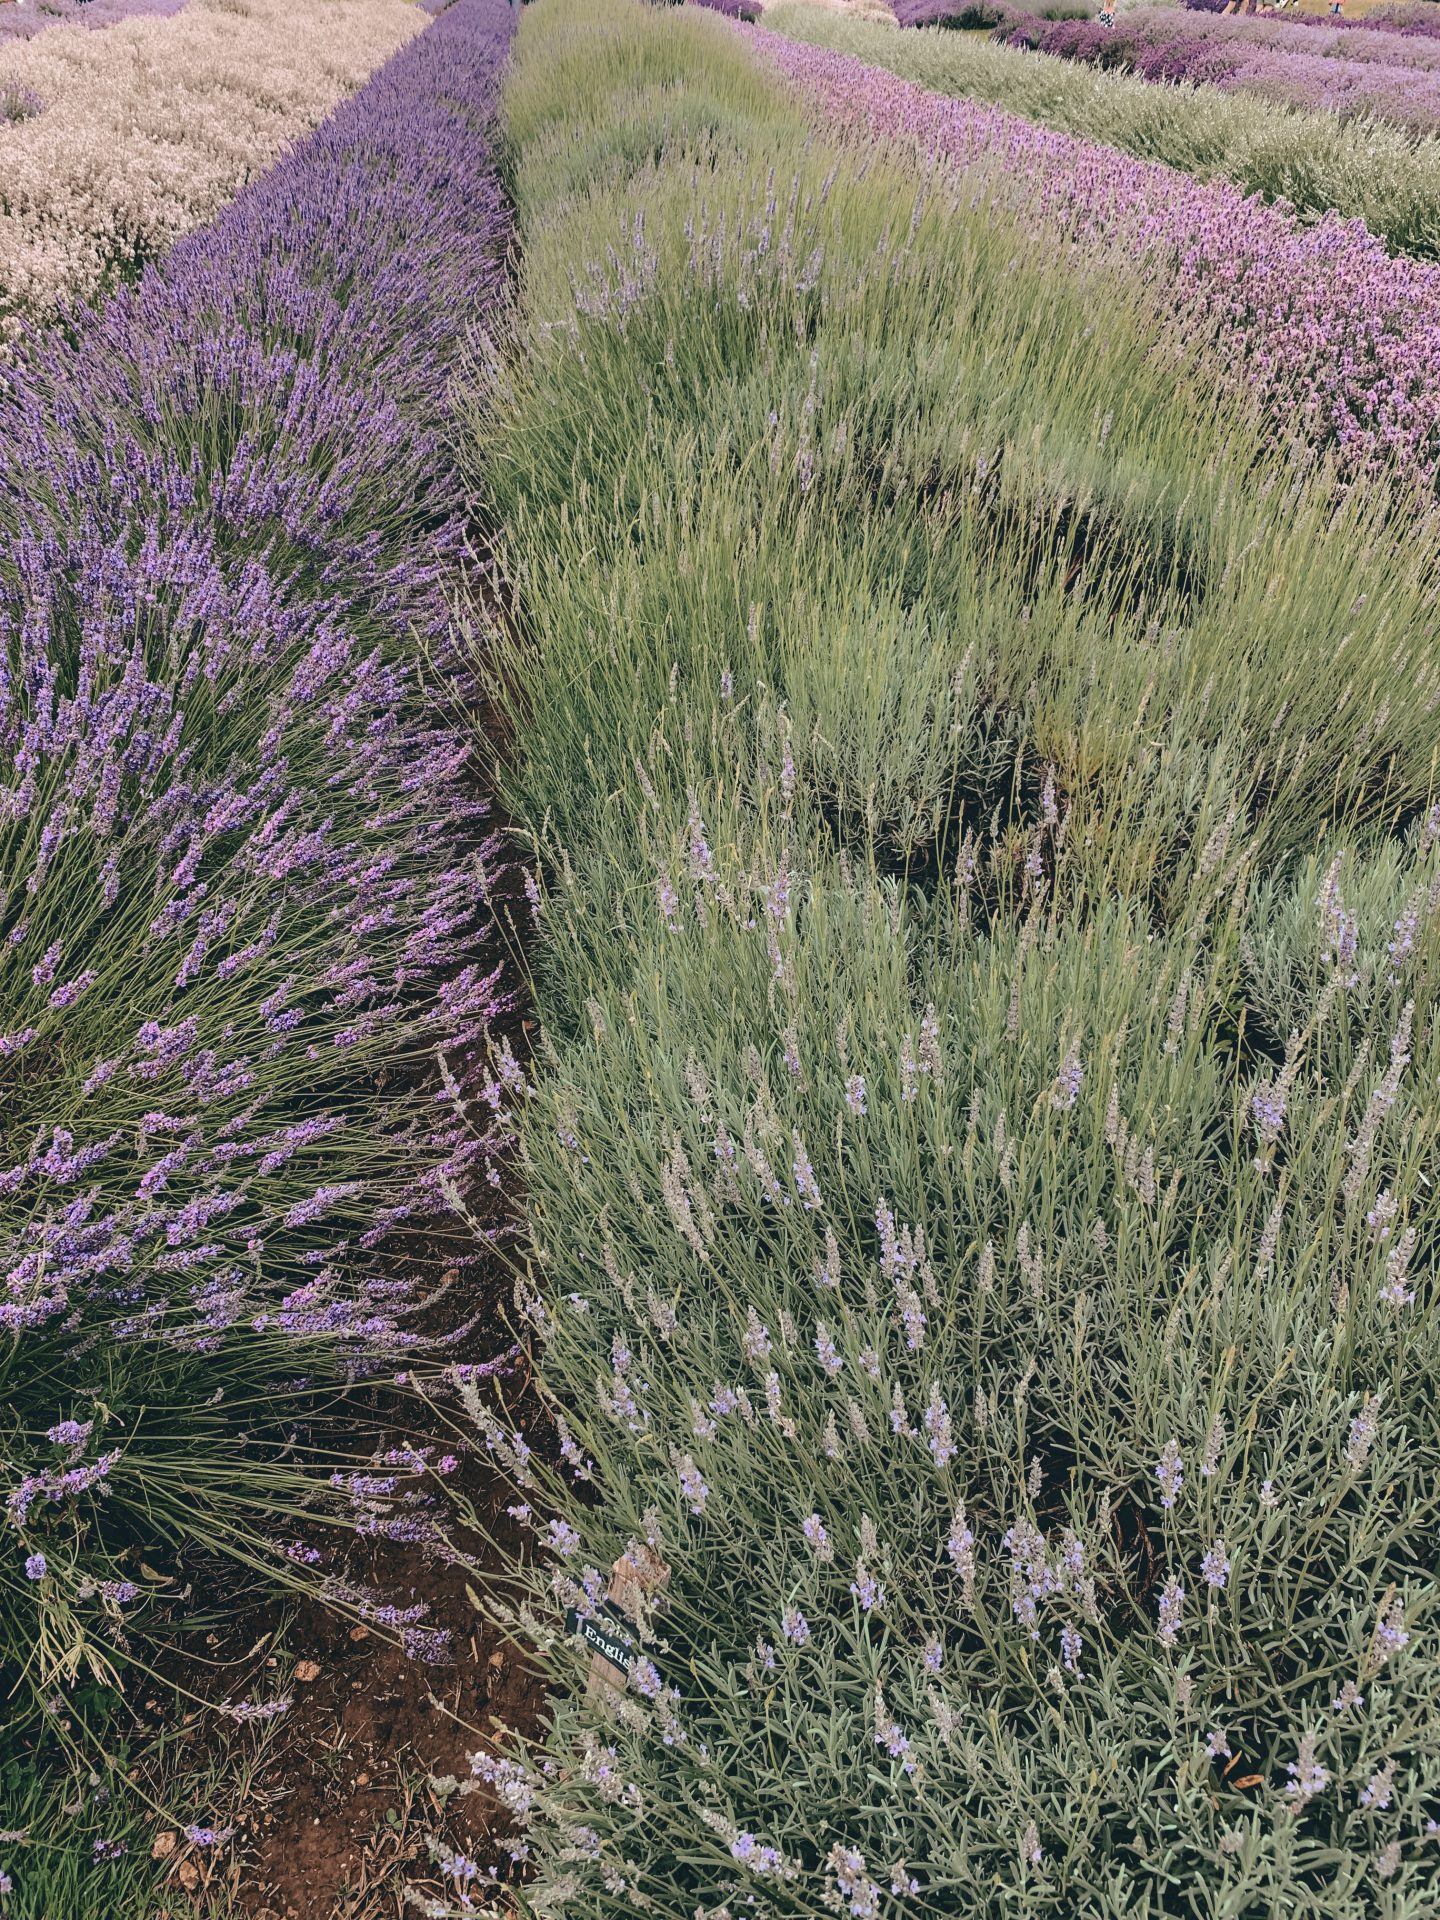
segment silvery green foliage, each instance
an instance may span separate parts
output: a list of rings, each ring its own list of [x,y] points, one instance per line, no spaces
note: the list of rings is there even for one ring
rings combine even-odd
[[[515,1097],[534,1248],[519,1291],[557,1441],[548,1455],[492,1410],[481,1424],[535,1542],[511,1625],[546,1661],[554,1720],[529,1749],[496,1737],[473,1774],[511,1813],[533,1878],[522,1902],[540,1915],[1308,1914],[1420,1916],[1440,1883],[1435,1239],[1437,875],[1425,648],[1433,569],[1379,492],[1342,501],[1167,369],[1143,290],[1023,231],[970,187],[804,142],[791,99],[720,28],[623,6],[550,0],[525,25],[507,109],[527,274],[511,370],[474,396],[475,474],[518,596],[511,803],[533,832],[540,1056]],[[611,1711],[584,1698],[589,1659],[564,1622],[601,1604],[617,1557],[669,1567]]]

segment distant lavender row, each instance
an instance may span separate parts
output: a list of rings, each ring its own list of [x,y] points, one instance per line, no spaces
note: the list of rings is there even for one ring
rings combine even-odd
[[[1093,20],[1044,22],[1018,15],[997,27],[996,38],[1101,68],[1134,72],[1147,81],[1205,84],[1258,95],[1307,110],[1381,119],[1427,134],[1440,129],[1440,71],[1434,70],[1440,45],[1430,40],[1408,42],[1393,34],[1371,38],[1424,50],[1416,63],[1383,64],[1373,59],[1348,59],[1310,49],[1305,29],[1288,36],[1285,29],[1246,21],[1147,8],[1122,18],[1111,28]]]
[[[1429,64],[1420,57],[1425,39],[1440,39],[1440,7],[1431,0],[1421,0],[1415,5],[1378,9],[1362,17],[1292,13],[1283,18],[1255,13],[1223,15],[1229,0],[1182,0],[1182,12],[1223,22],[1229,30],[1263,41],[1281,42],[1290,35],[1313,43],[1304,50],[1392,64]],[[891,10],[901,28],[941,27],[979,29],[1026,13],[1027,9],[1011,0],[891,0]],[[1054,4],[1029,8],[1030,15],[1044,20],[1093,19],[1099,9],[1085,0],[1055,0]],[[1121,23],[1129,25],[1130,14],[1123,14]],[[1176,9],[1164,9],[1173,20]]]
[[[1278,20],[1256,23],[1268,29],[1280,26],[1322,32],[1377,33],[1408,38],[1440,38],[1440,8],[1431,0],[1415,0],[1414,4],[1398,4],[1374,9],[1363,15],[1338,15],[1305,13],[1297,10],[1287,14],[1283,22]],[[1214,15],[1222,15],[1229,0],[1181,0],[1185,10]]]
[[[692,0],[693,3],[720,13],[726,17],[752,23],[759,20],[763,12],[762,0]]]
[[[0,166],[0,352],[5,354],[25,321],[49,320],[67,300],[98,300],[207,221],[333,110],[425,25],[425,15],[403,0],[190,0],[170,18],[133,15],[114,31],[46,33],[0,44]],[[91,17],[108,0],[87,0],[81,11]]]
[[[899,27],[912,29],[938,27],[973,31],[1024,18],[1054,19],[1059,18],[1089,19],[1094,16],[1086,0],[1076,0],[1068,8],[1062,3],[1038,7],[1029,13],[1009,0],[892,0],[892,10]]]
[[[1393,256],[1361,224],[1330,216],[1310,228],[1220,179],[1203,184],[1174,169],[1036,125],[993,106],[939,95],[851,57],[760,31],[755,42],[828,120],[915,142],[925,156],[959,167],[984,169],[992,191],[1031,222],[1142,269],[1153,283],[1165,287],[1180,323],[1216,337],[1219,361],[1237,385],[1259,391],[1273,408],[1278,427],[1335,450],[1351,474],[1395,462],[1434,485],[1440,465],[1440,268]]]
[[[9,39],[29,39],[53,26],[74,25],[94,29],[105,28],[138,16],[172,16],[180,11],[188,0],[13,0],[13,4],[0,5],[0,42]]]
[[[1242,44],[1336,62],[1440,70],[1440,5],[1426,4],[1435,15],[1435,32],[1370,26],[1373,16],[1347,23],[1328,16],[1228,16],[1191,10],[1183,12],[1162,6],[1144,7],[1118,16],[1114,34],[1123,41],[1139,29],[1154,32],[1167,27],[1176,34],[1188,32],[1205,36],[1211,44]]]
[[[897,24],[902,28],[913,29],[933,27],[971,29],[995,25],[1009,10],[1001,0],[890,0]]]
[[[1370,60],[1384,67],[1440,67],[1440,6],[1425,0],[1425,18],[1417,26],[1387,13],[1367,13],[1363,19],[1349,19],[1342,13],[1287,13],[1281,17],[1251,13],[1221,13],[1192,6],[1187,10],[1187,25],[1209,24],[1213,30],[1259,46],[1273,46],[1291,54],[1312,54],[1328,60]],[[1137,15],[1125,12],[1119,19],[1120,27],[1129,27]],[[1143,12],[1170,12],[1156,7]]]
[[[148,1528],[166,1496],[169,1537],[205,1527],[204,1495],[247,1484],[222,1412],[208,1412],[198,1441],[184,1415],[239,1383],[253,1439],[257,1396],[331,1358],[355,1370],[394,1364],[415,1342],[405,1323],[434,1269],[380,1264],[371,1250],[411,1222],[430,1240],[483,1144],[417,1081],[443,1055],[455,1081],[473,1083],[498,999],[489,929],[496,852],[462,733],[438,717],[415,661],[446,636],[464,501],[445,435],[445,385],[467,325],[500,291],[509,225],[487,134],[514,13],[507,0],[459,0],[322,128],[72,337],[32,336],[0,416],[0,1127],[0,1490],[9,1524],[0,1558],[0,1628],[35,1603],[59,1635],[77,1597],[119,1619],[89,1516]],[[186,1463],[154,1481],[156,1458]]]

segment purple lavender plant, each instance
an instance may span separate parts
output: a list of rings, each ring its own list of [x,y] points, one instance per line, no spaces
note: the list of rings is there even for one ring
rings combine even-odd
[[[459,1088],[476,1083],[498,992],[488,907],[498,859],[463,735],[443,721],[415,661],[421,647],[444,648],[464,501],[444,437],[444,386],[462,330],[500,291],[509,224],[486,134],[514,15],[506,0],[462,0],[214,224],[65,336],[31,338],[0,409],[6,566],[0,570],[0,1006],[0,1318],[7,1334],[0,1468],[16,1543],[0,1575],[13,1605],[26,1558],[49,1566],[41,1593],[94,1594],[109,1548],[154,1527],[220,1544],[236,1526],[264,1529],[235,1427],[264,1449],[256,1402],[293,1421],[294,1395],[274,1383],[370,1373],[412,1350],[427,1278],[402,1278],[380,1250],[413,1225],[443,1252],[453,1198],[486,1148],[424,1083],[438,1054]]]
[[[894,0],[893,9],[897,24],[903,28],[937,27],[970,30],[996,26],[1015,14],[1015,10],[1004,4],[1002,0]]]
[[[14,124],[35,117],[43,110],[43,102],[38,94],[30,87],[12,82],[0,85],[0,124]]]

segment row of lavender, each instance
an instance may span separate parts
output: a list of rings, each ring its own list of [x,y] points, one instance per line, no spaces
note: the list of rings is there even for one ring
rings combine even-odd
[[[1303,473],[1212,398],[1207,358],[1158,342],[1141,281],[990,207],[979,172],[955,182],[827,124],[747,59],[767,38],[617,0],[545,0],[527,13],[507,94],[527,352],[468,398],[478,494],[519,601],[503,680],[516,745],[507,792],[547,862],[536,896],[536,1075],[514,1087],[534,1236],[521,1296],[559,1449],[532,1447],[475,1407],[535,1545],[502,1605],[560,1687],[539,1737],[471,1760],[525,1827],[526,1913],[650,1918],[1320,1914],[1386,1920],[1435,1911],[1440,1832],[1440,1692],[1433,1544],[1440,1524],[1434,1189],[1416,1177],[1440,1143],[1434,770],[1434,523]],[[613,1565],[626,1689],[605,1715],[576,1623],[601,1609]],[[458,1920],[484,1900],[473,1862],[446,1857],[459,1897],[421,1907]],[[906,58],[921,36],[874,27],[875,59]],[[1002,182],[1049,158],[1016,135]],[[993,64],[1066,71],[985,48]]]
[[[767,54],[829,120],[914,143],[940,163],[974,169],[1025,217],[1101,256],[1134,265],[1165,293],[1178,333],[1212,341],[1231,381],[1269,404],[1278,430],[1333,451],[1343,473],[1393,468],[1431,487],[1440,473],[1440,268],[1389,253],[1361,224],[1330,216],[1308,227],[1221,179],[1202,183],[1161,164],[1143,161],[975,101],[944,97],[852,56],[766,34]]]
[[[1367,34],[1382,32],[1414,38],[1440,38],[1440,12],[1431,0],[1400,0],[1398,4],[1375,7],[1362,15],[1351,15],[1292,11],[1281,24],[1316,30],[1327,35],[1349,29]],[[1235,0],[1181,0],[1187,10],[1220,15],[1235,7],[1232,17],[1253,16],[1257,11],[1256,0],[1245,0],[1243,5],[1236,7]]]
[[[1421,64],[1416,43],[1440,37],[1440,8],[1431,0],[1374,9],[1362,16],[1292,13],[1283,20],[1257,17],[1254,0],[1231,15],[1228,10],[1236,0],[1182,0],[1185,11],[1229,18],[1232,28],[1271,40],[1300,30],[1309,38],[1308,52],[1400,64]],[[1002,0],[889,0],[897,24],[905,28],[940,27],[971,29],[996,24],[1005,13],[1019,11]],[[1099,11],[1085,0],[1056,0],[1030,10],[1041,19],[1094,18]]]
[[[36,5],[33,0],[13,0],[12,4],[0,5],[0,43],[17,39],[30,39],[56,25],[72,25],[95,30],[115,25],[125,20],[145,15],[166,16],[179,12],[188,0],[42,0]]]
[[[1417,25],[1388,25],[1382,15],[1373,26],[1370,21],[1306,15],[1282,18],[1238,15],[1224,16],[1199,8],[1177,13],[1175,9],[1149,8],[1118,16],[1117,31],[1129,31],[1141,17],[1153,19],[1168,11],[1170,25],[1207,34],[1214,44],[1261,47],[1342,64],[1362,64],[1440,71],[1440,7],[1426,0],[1427,17]]]
[[[508,0],[459,0],[324,127],[73,336],[32,337],[0,417],[0,1183],[0,1472],[6,1520],[0,1563],[0,1644],[38,1684],[114,1665],[163,1546],[213,1540],[252,1565],[295,1558],[272,1512],[314,1500],[316,1481],[293,1444],[312,1383],[403,1366],[432,1268],[376,1254],[399,1231],[443,1249],[453,1184],[483,1151],[435,1090],[471,1078],[499,999],[489,929],[495,841],[467,771],[467,746],[415,664],[445,641],[463,500],[444,434],[444,386],[470,319],[499,296],[510,227],[487,134],[515,13]],[[394,1521],[368,1504],[389,1488],[347,1485],[371,1527],[424,1533],[413,1476],[409,1509]]]
[[[66,301],[98,301],[223,210],[239,191],[318,125],[426,24],[424,15],[406,0],[193,0],[142,7],[137,0],[84,0],[55,21],[125,22],[112,32],[64,30],[0,44],[0,155],[5,181],[0,203],[0,353],[7,361],[24,321],[47,324]],[[0,30],[21,12],[17,5],[0,5]]]
[[[1211,84],[1309,110],[1382,120],[1429,135],[1440,129],[1440,44],[1428,37],[1385,32],[1332,36],[1328,45],[1308,29],[1157,7],[1121,16],[1112,27],[1095,20],[1040,20],[1022,13],[1010,13],[997,26],[998,39],[1106,69],[1135,72],[1148,81]]]

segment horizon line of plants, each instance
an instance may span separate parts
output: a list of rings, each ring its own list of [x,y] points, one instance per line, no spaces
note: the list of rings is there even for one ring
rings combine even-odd
[[[1296,26],[1325,33],[1381,33],[1407,38],[1440,38],[1440,17],[1432,0],[1395,0],[1395,3],[1374,7],[1359,15],[1309,13],[1296,9],[1284,19],[1265,23],[1288,28]],[[1181,0],[1186,10],[1221,14],[1231,0]]]
[[[1418,5],[1354,18],[1306,14],[1256,16],[1208,14],[1206,9],[1191,7],[1184,9],[1250,44],[1302,50],[1311,56],[1349,62],[1412,66],[1432,71],[1440,62],[1440,11],[1431,0],[1418,0]]]
[[[1135,280],[952,175],[797,124],[792,91],[726,26],[630,0],[543,0],[523,18],[503,108],[521,254],[516,306],[460,390],[481,523],[513,595],[507,636],[482,635],[509,741],[496,776],[528,849],[539,1045],[505,1097],[521,1145],[530,1241],[516,1287],[559,1454],[470,1394],[533,1550],[488,1603],[545,1668],[550,1720],[530,1742],[489,1729],[464,1787],[495,1792],[519,1825],[523,1911],[569,1919],[1084,1914],[1420,1920],[1440,1890],[1440,1422],[1434,1398],[1440,1201],[1426,1171],[1440,1142],[1440,834],[1434,730],[1435,511],[1335,477],[1223,392],[1205,346],[1168,352],[1165,319]],[[631,1623],[625,1689],[610,1705],[586,1694],[591,1655],[566,1622],[598,1610],[617,1559],[666,1574]],[[414,1899],[430,1915],[486,1910],[475,1863],[440,1851],[455,1897]]]

